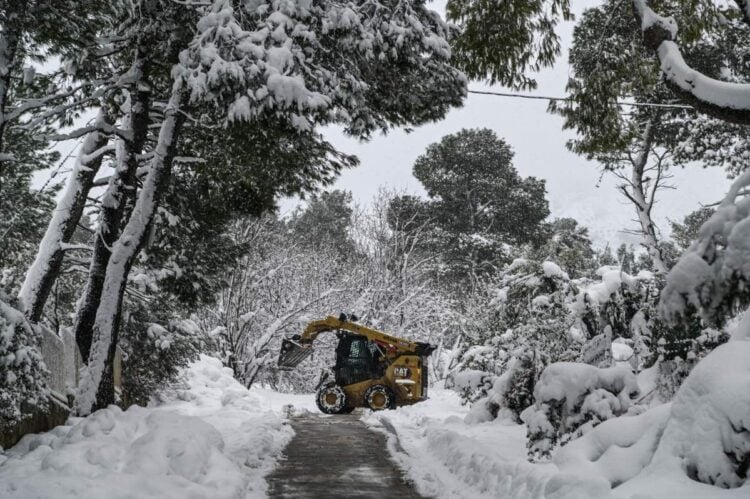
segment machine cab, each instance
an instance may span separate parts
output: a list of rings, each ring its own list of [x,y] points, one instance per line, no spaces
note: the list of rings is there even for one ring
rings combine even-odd
[[[365,337],[344,332],[338,333],[339,342],[336,351],[336,362],[334,368],[334,375],[337,384],[345,386],[380,377],[385,373],[385,360],[382,353],[376,344]]]

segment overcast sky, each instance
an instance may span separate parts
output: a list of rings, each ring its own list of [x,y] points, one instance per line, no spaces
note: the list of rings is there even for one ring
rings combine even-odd
[[[546,180],[549,201],[553,217],[571,216],[588,227],[596,243],[601,246],[606,242],[618,243],[622,241],[637,242],[633,237],[622,233],[624,229],[635,227],[631,208],[617,192],[615,180],[606,174],[601,180],[597,165],[567,151],[564,143],[572,136],[571,132],[562,130],[562,118],[546,113],[547,101],[498,97],[469,94],[462,108],[453,110],[440,122],[423,126],[408,134],[402,131],[395,131],[386,136],[378,136],[365,143],[346,137],[336,128],[326,129],[325,136],[340,150],[358,155],[362,163],[358,168],[344,172],[333,188],[350,190],[358,203],[368,204],[380,186],[424,194],[420,184],[412,174],[413,161],[432,143],[463,128],[489,127],[509,143],[515,152],[514,164],[522,176],[535,176]],[[661,229],[668,232],[667,218],[680,219],[704,203],[716,202],[725,193],[728,183],[722,170],[694,166],[675,172],[673,183],[678,189],[662,192],[655,210],[655,218]],[[555,67],[538,75],[539,89],[532,93],[561,97],[568,77],[567,54],[562,54]],[[564,47],[570,45],[572,22],[561,29]],[[508,90],[501,87],[490,87],[473,81],[468,88],[479,90]],[[579,12],[588,5],[596,5],[596,1],[573,1]],[[298,202],[286,199],[282,204],[282,211],[287,211]],[[442,12],[444,2],[432,2],[433,8]]]

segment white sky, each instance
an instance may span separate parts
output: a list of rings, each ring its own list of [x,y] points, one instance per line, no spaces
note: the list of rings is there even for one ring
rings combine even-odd
[[[597,165],[569,152],[564,143],[573,136],[572,131],[562,131],[562,118],[546,113],[547,101],[499,97],[470,94],[461,108],[453,110],[440,122],[423,126],[408,134],[399,130],[384,136],[378,136],[366,143],[344,136],[338,128],[326,129],[325,136],[342,151],[356,154],[362,162],[358,168],[344,172],[332,188],[350,190],[358,203],[368,204],[381,185],[418,194],[424,193],[418,181],[412,174],[413,161],[432,143],[463,128],[489,127],[509,143],[515,152],[514,165],[522,176],[535,176],[546,180],[552,217],[571,216],[589,228],[597,246],[607,243],[638,242],[638,238],[622,233],[624,229],[635,227],[632,211],[615,189],[616,183],[612,175],[605,175],[601,182]],[[678,189],[662,192],[654,213],[657,223],[663,231],[669,232],[667,219],[678,220],[703,204],[718,201],[726,191],[728,184],[724,172],[718,169],[705,169],[696,165],[676,172],[672,182]],[[567,56],[564,52],[555,67],[538,75],[539,88],[533,93],[551,96],[564,96],[568,75]],[[563,47],[570,45],[573,23],[562,26]],[[492,87],[473,81],[468,88],[479,90],[508,90],[498,86]],[[578,12],[599,2],[589,0],[573,2]],[[282,212],[290,209],[299,201],[285,200],[282,204]],[[433,9],[443,12],[443,0],[432,3]]]

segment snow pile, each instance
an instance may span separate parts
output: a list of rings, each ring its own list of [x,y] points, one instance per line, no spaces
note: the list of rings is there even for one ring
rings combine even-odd
[[[656,477],[669,477],[670,493],[680,497],[708,495],[712,493],[718,497],[719,491],[725,493],[720,497],[749,497],[750,485],[746,480],[747,464],[750,459],[750,347],[750,341],[732,341],[718,347],[695,367],[678,392],[672,405],[669,420],[653,459],[647,469],[629,485],[628,490],[646,491],[648,482]],[[724,492],[717,487],[734,488]],[[702,485],[698,481],[718,486]],[[653,495],[660,496],[655,489]],[[679,489],[685,489],[684,495]],[[688,483],[693,491],[688,490]]]
[[[529,436],[529,450],[531,456],[538,459],[549,457],[552,450],[558,443],[562,445],[586,433],[601,422],[626,413],[630,407],[632,398],[639,394],[636,376],[625,365],[602,369],[586,364],[561,362],[549,365],[543,372],[534,389],[534,405],[525,410],[521,415],[521,419],[527,424]]]
[[[610,497],[609,484],[605,479],[560,472],[553,464],[533,464],[526,461],[525,427],[499,419],[492,422],[468,425],[464,420],[469,410],[461,405],[459,396],[454,392],[433,387],[429,400],[413,406],[403,407],[393,411],[370,413],[365,418],[366,423],[389,434],[389,450],[421,494],[439,498],[497,498],[510,499],[533,498],[560,499],[603,499]]]
[[[549,261],[544,261],[542,264],[542,269],[545,277],[550,278],[559,278],[565,280],[569,280],[568,274],[563,271],[556,263]]]
[[[660,405],[638,415],[625,415],[605,421],[581,437],[554,451],[551,463],[531,463],[526,460],[526,428],[501,417],[489,422],[470,423],[469,411],[455,392],[433,387],[429,401],[387,412],[366,413],[365,423],[389,435],[389,451],[421,494],[436,498],[495,499],[584,499],[588,498],[653,499],[672,497],[695,499],[736,499],[748,497],[748,484],[729,490],[692,480],[688,475],[691,460],[701,455],[695,462],[719,468],[732,459],[723,452],[733,445],[736,451],[749,441],[734,418],[744,414],[745,425],[750,411],[745,401],[749,398],[747,373],[742,377],[735,368],[748,372],[749,342],[740,346],[735,342],[736,353],[726,344],[698,364],[706,364],[685,386],[673,403]],[[716,373],[724,371],[720,378],[734,380],[719,387],[706,383],[708,378],[718,381]],[[693,394],[707,388],[700,405]],[[735,405],[724,403],[730,400],[741,401]]]
[[[637,416],[626,416],[605,421],[582,437],[556,450],[551,460],[563,471],[591,476],[603,476],[614,487],[636,476],[650,461],[669,417],[670,404],[663,404]]]
[[[263,390],[248,391],[232,378],[231,370],[222,367],[220,361],[202,355],[186,372],[186,387],[175,391],[148,408],[134,406],[124,411],[113,405],[82,419],[72,418],[69,426],[60,426],[47,433],[27,436],[17,445],[6,452],[4,462],[0,462],[0,498],[47,497],[66,498],[95,497],[156,497],[163,498],[264,496],[266,485],[263,478],[273,467],[277,457],[292,435],[292,430],[284,424],[280,402],[265,399]]]

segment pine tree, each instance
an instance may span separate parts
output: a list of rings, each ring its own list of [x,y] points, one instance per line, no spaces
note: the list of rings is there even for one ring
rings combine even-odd
[[[419,220],[429,219],[426,226],[430,229],[422,246],[440,257],[441,270],[457,286],[475,285],[482,276],[494,273],[511,259],[510,248],[528,243],[537,244],[542,241],[544,232],[542,222],[549,212],[546,199],[544,182],[532,177],[522,179],[512,164],[513,153],[509,146],[489,129],[473,129],[446,136],[438,143],[432,144],[415,162],[414,173],[427,191],[428,200],[422,203],[405,197],[392,207],[399,210],[402,219],[413,218],[415,227]]]
[[[384,4],[377,9],[334,2],[319,5],[241,4],[220,0],[207,4],[180,3],[158,0],[144,0],[131,4],[99,2],[87,20],[89,51],[61,50],[68,80],[76,83],[69,109],[80,109],[83,103],[98,100],[102,110],[97,121],[66,136],[87,136],[65,194],[20,294],[32,320],[38,320],[61,269],[64,251],[78,222],[93,178],[106,157],[114,169],[99,209],[99,222],[89,274],[75,327],[82,351],[92,344],[87,373],[77,402],[82,413],[112,401],[111,364],[122,317],[121,310],[129,275],[153,233],[160,206],[164,206],[175,165],[185,162],[178,152],[190,151],[190,131],[210,122],[241,132],[243,126],[249,141],[299,134],[308,138],[308,152],[319,159],[307,166],[265,170],[262,185],[273,186],[273,174],[283,172],[276,192],[309,191],[315,182],[329,182],[338,169],[353,164],[352,159],[337,153],[315,134],[315,126],[338,122],[351,135],[366,138],[376,131],[422,123],[442,117],[449,108],[460,103],[465,92],[466,78],[450,64],[449,28],[421,3]],[[274,195],[259,186],[256,208],[271,203]],[[257,132],[272,124],[271,133]]]
[[[555,262],[573,279],[589,276],[594,270],[594,252],[587,228],[579,225],[575,219],[569,218],[558,218],[545,226],[547,241],[541,246],[537,248],[531,248],[531,259],[543,261],[547,260]]]

